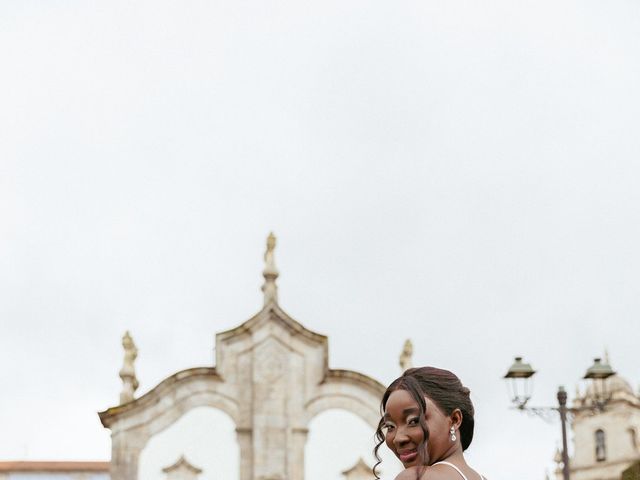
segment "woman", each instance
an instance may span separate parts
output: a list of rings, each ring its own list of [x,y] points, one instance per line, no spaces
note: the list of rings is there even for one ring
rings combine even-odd
[[[381,406],[383,415],[376,432],[378,443],[373,451],[378,461],[374,468],[374,475],[379,478],[375,470],[381,462],[378,451],[382,443],[386,444],[400,460],[406,469],[396,477],[396,480],[486,480],[466,463],[463,453],[472,442],[474,425],[474,410],[469,395],[469,389],[464,387],[456,375],[449,371],[432,367],[410,368],[400,377],[391,383],[383,395]]]

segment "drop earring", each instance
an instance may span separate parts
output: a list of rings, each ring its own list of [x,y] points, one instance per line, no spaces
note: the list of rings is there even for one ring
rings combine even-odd
[[[455,442],[457,438],[455,434],[455,428],[452,426],[451,425],[450,432],[450,438],[452,442]]]

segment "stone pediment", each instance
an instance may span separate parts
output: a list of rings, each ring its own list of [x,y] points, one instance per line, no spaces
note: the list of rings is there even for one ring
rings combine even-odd
[[[216,369],[223,379],[234,375],[234,369],[233,365],[240,357],[248,355],[253,351],[257,354],[263,350],[263,343],[276,344],[291,354],[306,358],[308,362],[320,368],[321,372],[317,381],[319,382],[328,370],[328,340],[326,336],[312,331],[306,328],[287,314],[276,303],[270,303],[254,316],[239,326],[216,335]],[[266,358],[270,356],[266,353],[261,353],[261,357]]]
[[[220,332],[216,335],[216,344],[220,343],[227,344],[252,334],[278,326],[287,330],[293,335],[299,336],[312,344],[323,345],[327,345],[327,337],[308,329],[288,315],[277,303],[273,302],[268,304],[260,311],[248,320],[236,327],[226,331]]]

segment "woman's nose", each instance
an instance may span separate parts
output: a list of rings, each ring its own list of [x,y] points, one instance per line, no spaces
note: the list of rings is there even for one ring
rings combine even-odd
[[[409,436],[405,433],[403,429],[399,429],[396,434],[394,438],[394,444],[398,445],[399,446],[406,444],[409,440]]]

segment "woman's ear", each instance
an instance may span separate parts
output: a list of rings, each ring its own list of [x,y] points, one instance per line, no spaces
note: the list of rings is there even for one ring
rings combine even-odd
[[[463,415],[460,409],[456,409],[451,413],[450,417],[451,421],[451,425],[457,430],[459,429],[462,422],[463,416]]]

